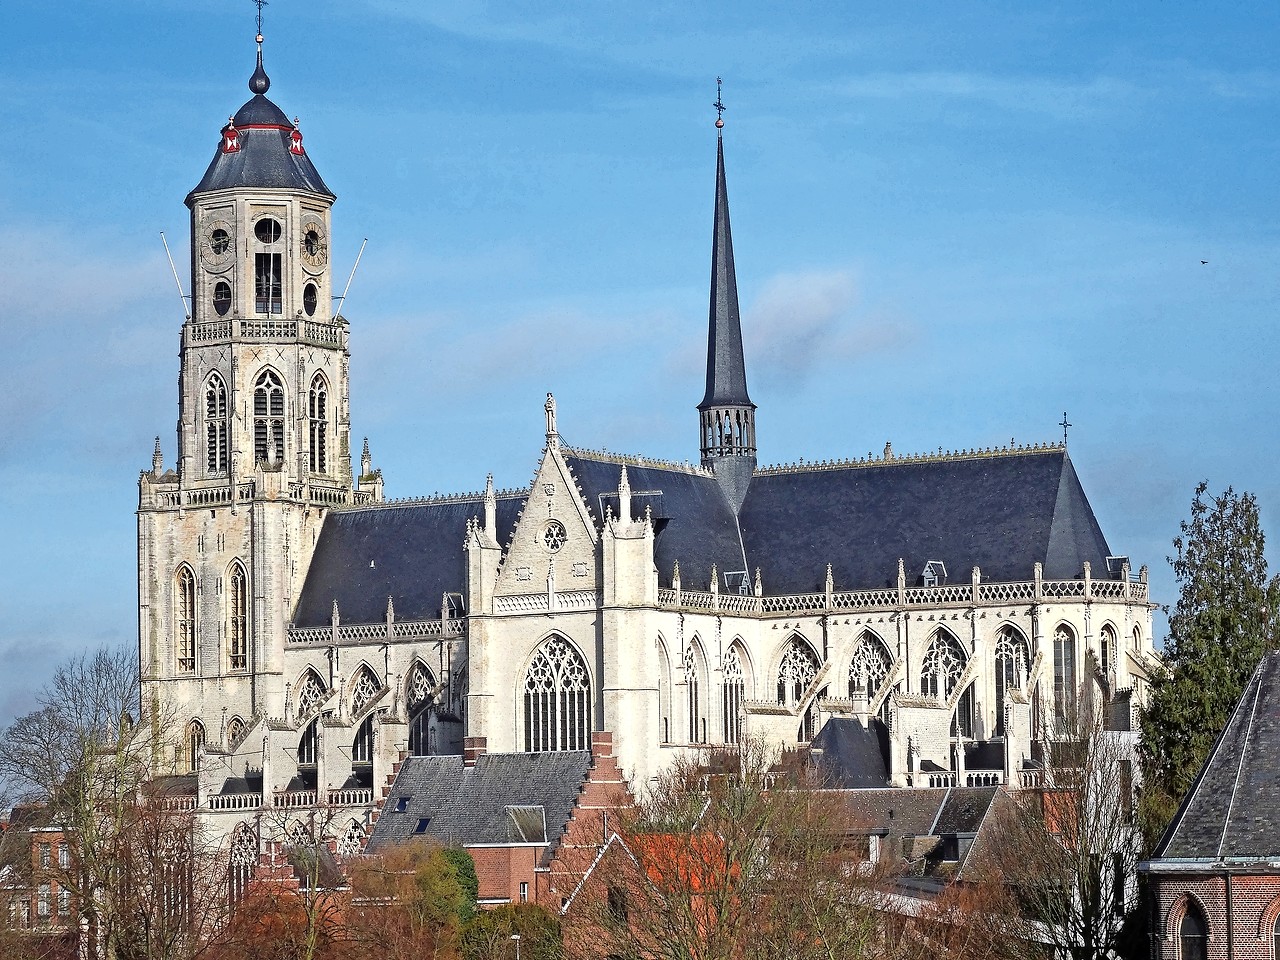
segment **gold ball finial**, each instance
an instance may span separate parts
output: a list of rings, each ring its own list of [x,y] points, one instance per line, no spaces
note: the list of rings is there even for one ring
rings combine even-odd
[[[715,122],[715,127],[718,129],[722,129],[724,126],[724,122],[722,118],[718,118]]]

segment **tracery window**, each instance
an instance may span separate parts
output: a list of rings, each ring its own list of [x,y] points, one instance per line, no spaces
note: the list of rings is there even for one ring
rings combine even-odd
[[[1069,732],[1077,719],[1076,710],[1077,681],[1076,666],[1076,634],[1067,624],[1060,624],[1054,634],[1054,717],[1057,733],[1061,735]]]
[[[723,657],[723,718],[724,734],[723,738],[725,743],[739,743],[742,732],[742,711],[745,692],[745,673],[738,648],[734,644]]]
[[[428,669],[419,661],[415,661],[410,671],[407,683],[407,702],[410,720],[409,741],[409,754],[415,756],[429,755],[430,739],[429,734],[430,720],[435,707],[434,690],[436,685],[434,678]]]
[[[308,669],[304,674],[298,686],[296,699],[297,705],[296,715],[300,718],[305,717],[317,707],[326,692],[324,684],[313,670]]]
[[[323,376],[318,373],[312,381],[309,396],[310,443],[309,447],[310,467],[311,472],[327,473],[329,468],[328,443],[328,386]]]
[[[209,378],[206,384],[205,401],[206,453],[207,472],[212,475],[225,473],[228,468],[228,449],[227,416],[228,410],[226,386],[221,376],[215,372]]]
[[[805,692],[816,677],[819,667],[818,658],[810,646],[798,637],[792,637],[785,650],[779,666],[777,693],[778,704],[793,706],[801,700]]]
[[[244,896],[253,877],[255,868],[258,862],[258,839],[255,831],[246,823],[241,823],[233,832],[229,853],[230,862],[228,898],[232,905],[239,903]]]
[[[233,747],[238,744],[245,734],[246,730],[244,721],[240,717],[235,716],[228,722],[227,731],[228,746]]]
[[[1005,702],[1008,691],[1026,687],[1029,651],[1025,638],[1016,628],[1006,625],[998,633],[995,647],[996,715],[996,735],[1006,734]]]
[[[869,702],[878,695],[886,680],[892,664],[892,658],[882,642],[870,632],[864,632],[859,640],[852,657],[849,676],[849,695],[851,699],[861,695]]]
[[[284,421],[285,409],[283,385],[278,375],[272,370],[266,370],[258,377],[254,392],[254,442],[255,460],[265,462],[273,456],[275,463],[282,463],[284,459]]]
[[[926,652],[922,666],[921,685],[922,693],[943,702],[950,699],[965,669],[968,658],[956,637],[948,632],[939,630]],[[974,701],[972,683],[961,694],[952,719],[952,736],[972,737]]]
[[[1179,926],[1179,934],[1180,960],[1207,960],[1207,951],[1208,931],[1204,918],[1199,909],[1193,904],[1189,904]]]
[[[232,567],[229,579],[228,610],[228,652],[230,669],[234,671],[247,670],[248,636],[248,591],[247,578],[243,567],[237,561]]]
[[[560,636],[551,636],[538,648],[527,672],[524,687],[525,729],[525,747],[527,751],[587,750],[590,746],[591,714],[591,689],[589,676],[584,659],[569,642]]]
[[[341,837],[338,841],[336,847],[337,854],[342,857],[351,857],[359,854],[363,847],[365,831],[359,820],[352,819]]]
[[[351,700],[351,712],[353,716],[358,715],[380,691],[382,687],[367,666],[362,666],[352,687]]]
[[[1115,629],[1109,624],[1105,624],[1100,631],[1100,663],[1104,677],[1109,677],[1110,668],[1117,651],[1117,638]]]
[[[197,720],[192,720],[188,726],[186,740],[186,749],[187,771],[193,773],[199,771],[200,758],[206,742],[206,734],[204,726]]]
[[[688,736],[687,743],[701,743],[706,741],[706,724],[700,694],[701,657],[691,644],[685,652],[683,664],[686,687],[687,703]]]
[[[184,565],[178,571],[175,586],[175,635],[177,651],[177,668],[180,673],[194,673],[196,669],[196,630],[197,626],[196,581],[191,568]]]

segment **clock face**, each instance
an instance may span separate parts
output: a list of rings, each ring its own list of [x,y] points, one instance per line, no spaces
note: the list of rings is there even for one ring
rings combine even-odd
[[[234,256],[233,230],[230,224],[224,221],[217,220],[208,224],[201,241],[200,253],[203,264],[210,269],[219,269],[229,266]]]
[[[308,219],[303,224],[300,250],[301,258],[305,266],[313,270],[318,270],[327,264],[328,256],[327,236],[322,222],[316,219]]]

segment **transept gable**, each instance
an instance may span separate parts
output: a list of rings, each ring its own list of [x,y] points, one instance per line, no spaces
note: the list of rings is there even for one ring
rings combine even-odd
[[[550,439],[529,489],[529,493],[507,543],[494,595],[519,595],[549,592],[596,591],[599,585],[598,568],[599,521],[593,514],[573,473],[554,439]]]

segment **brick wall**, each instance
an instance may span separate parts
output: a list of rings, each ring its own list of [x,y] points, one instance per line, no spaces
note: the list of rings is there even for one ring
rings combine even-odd
[[[1197,903],[1206,917],[1209,935],[1208,957],[1213,960],[1274,960],[1274,938],[1276,918],[1280,913],[1280,873],[1234,874],[1230,877],[1231,927],[1228,931],[1227,880],[1223,874],[1153,874],[1151,878],[1151,891],[1155,912],[1152,922],[1152,960],[1176,960],[1180,959],[1179,924],[1190,903]]]

